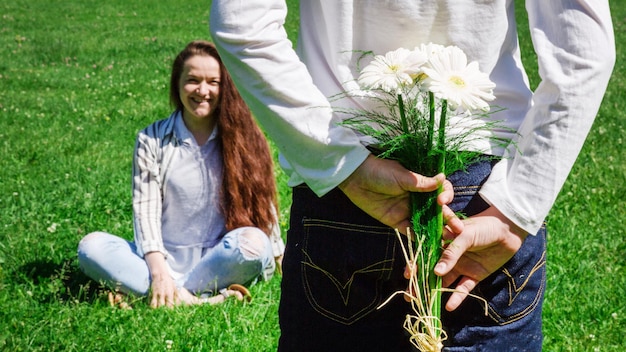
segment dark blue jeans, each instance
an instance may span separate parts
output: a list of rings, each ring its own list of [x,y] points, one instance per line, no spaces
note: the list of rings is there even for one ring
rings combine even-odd
[[[293,201],[283,268],[282,290],[279,311],[281,334],[278,351],[413,351],[402,325],[407,313],[411,313],[410,305],[399,295],[382,308],[378,308],[393,292],[406,289],[408,281],[402,277],[405,264],[400,244],[393,230],[373,219],[352,204],[341,191],[335,190],[320,198],[305,186],[293,188]],[[484,307],[480,301],[468,297],[456,311],[442,315],[444,328],[448,334],[445,351],[540,351],[542,342],[541,325],[541,309],[545,284],[545,228],[535,236],[529,236],[518,253],[502,268],[480,283],[473,292],[489,301],[489,314],[484,316]],[[491,171],[491,161],[482,161],[471,166],[468,172],[459,172],[448,177],[455,187],[455,198],[452,208],[469,216],[480,212],[489,206],[476,193]]]

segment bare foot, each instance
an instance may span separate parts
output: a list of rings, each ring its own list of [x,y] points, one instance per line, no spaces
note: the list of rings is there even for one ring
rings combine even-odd
[[[253,299],[252,298],[250,291],[244,286],[239,284],[232,284],[228,287],[228,291],[235,291],[237,296],[237,299],[241,301],[241,300],[245,299],[248,303],[249,302]]]
[[[191,293],[191,292],[184,288],[179,288],[178,290],[178,294],[179,304],[186,305],[188,305],[201,304],[200,299]]]
[[[126,301],[126,297],[127,296],[122,293],[118,292],[108,292],[108,299],[110,306],[115,307],[117,307],[121,309],[132,310],[132,308]]]
[[[203,298],[197,298],[200,304],[219,304],[225,302],[227,298],[234,297],[238,301],[243,301],[244,299],[248,302],[251,302],[252,297],[249,291],[245,286],[237,284],[231,284],[228,288],[220,290],[219,294],[211,297]]]

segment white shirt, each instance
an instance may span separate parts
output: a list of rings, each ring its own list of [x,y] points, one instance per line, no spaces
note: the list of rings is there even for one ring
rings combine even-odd
[[[222,173],[223,165],[220,148],[217,139],[217,128],[214,128],[207,142],[200,147],[184,123],[180,113],[175,120],[175,134],[178,139],[179,147],[173,151],[167,179],[163,187],[162,234],[163,240],[166,247],[213,247],[222,235],[226,233],[225,219],[220,210],[220,191],[222,183]]]
[[[480,193],[484,199],[529,233],[536,233],[553,204],[581,148],[598,110],[615,62],[613,29],[607,0],[526,0],[526,5],[534,48],[537,53],[541,81],[533,95],[521,61],[517,38],[513,0],[401,0],[391,1],[369,0],[307,0],[299,2],[301,23],[298,53],[294,51],[283,26],[287,10],[284,0],[213,0],[210,15],[210,31],[223,60],[253,112],[282,153],[283,165],[291,176],[290,185],[305,182],[320,196],[337,186],[359,166],[369,153],[356,133],[334,124],[340,117],[333,113],[332,106],[358,107],[358,103],[347,99],[331,104],[328,98],[351,88],[358,74],[355,58],[359,51],[372,51],[378,55],[402,47],[410,49],[420,44],[429,42],[460,47],[496,84],[494,105],[505,108],[493,118],[505,120],[506,126],[518,132],[495,131],[496,137],[511,138],[515,147],[504,150],[494,147],[487,152],[504,158],[495,168]]]
[[[204,248],[212,248],[226,232],[225,221],[219,206],[219,191],[221,187],[222,161],[215,129],[205,144],[200,147],[183,122],[182,114],[175,112],[169,119],[156,122],[138,134],[133,171],[133,199],[135,223],[135,241],[141,254],[153,251],[160,251],[166,255],[171,274],[177,278],[192,267],[200,260]]]
[[[209,139],[203,146],[199,146],[192,135],[185,126],[180,112],[175,112],[167,119],[159,120],[138,133],[133,163],[133,205],[135,242],[140,256],[152,251],[159,251],[168,257],[168,264],[177,272],[183,272],[199,259],[204,248],[213,247],[226,232],[225,220],[218,203],[222,177],[223,163],[217,140],[217,128],[214,129]],[[275,222],[270,235],[274,256],[282,255],[284,248],[279,225]]]

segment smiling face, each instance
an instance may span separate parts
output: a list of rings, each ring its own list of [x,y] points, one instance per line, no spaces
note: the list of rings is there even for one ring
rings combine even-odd
[[[217,60],[211,56],[199,55],[190,56],[185,62],[179,80],[179,96],[184,108],[183,117],[187,124],[211,126],[214,125],[213,117],[220,100],[220,79],[221,77],[220,66]]]

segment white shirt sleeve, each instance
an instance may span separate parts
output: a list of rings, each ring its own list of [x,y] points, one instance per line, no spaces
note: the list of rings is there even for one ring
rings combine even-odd
[[[533,45],[538,58],[538,64],[541,81],[535,92],[532,105],[518,130],[519,136],[515,145],[495,168],[480,192],[481,196],[519,226],[532,234],[536,233],[549,212],[577,157],[598,111],[614,65],[615,51],[613,31],[608,0],[582,0],[560,1],[532,0],[526,2]]]
[[[283,26],[287,12],[286,2],[277,0],[213,0],[210,12],[210,32],[222,59],[254,115],[280,151],[294,174],[290,183],[294,184],[293,178],[306,182],[311,189],[319,195],[325,194],[344,180],[363,162],[369,153],[352,130],[334,125],[332,109],[328,100],[313,83],[309,72],[296,54]]]
[[[550,210],[578,155],[599,108],[615,62],[615,47],[608,0],[526,1],[531,34],[538,61],[541,80],[529,108],[530,91],[518,76],[524,74],[517,54],[500,50],[517,50],[515,43],[486,42],[476,39],[479,34],[515,33],[512,3],[494,0],[484,9],[430,1],[416,2],[398,0],[396,7],[373,1],[332,0],[325,3],[305,3],[318,12],[310,13],[305,35],[322,36],[300,49],[307,58],[318,52],[344,50],[367,49],[376,51],[421,40],[443,41],[447,44],[461,44],[488,68],[508,68],[497,77],[501,94],[499,102],[504,102],[505,114],[519,134],[481,190],[481,196],[519,226],[531,233],[536,233]],[[213,0],[210,15],[210,30],[222,57],[255,115],[289,163],[292,170],[320,196],[345,179],[369,154],[353,132],[333,125],[332,109],[327,99],[312,82],[311,72],[316,72],[315,79],[325,84],[340,86],[348,76],[333,74],[318,79],[319,72],[333,71],[338,63],[327,57],[314,61],[317,71],[308,71],[295,53],[283,27],[287,9],[284,0]],[[382,21],[393,16],[405,16],[404,20],[413,20],[413,24],[399,21],[394,29],[410,28],[412,34],[380,37]],[[358,4],[361,9],[373,4],[380,15],[352,23],[339,9],[350,9]],[[459,28],[459,18],[481,18],[479,31],[468,31],[466,27]],[[433,24],[425,14],[446,10],[449,23]],[[401,5],[415,9],[410,16],[397,9]],[[331,35],[334,45],[324,49],[326,35]],[[471,26],[473,21],[460,21],[465,26]],[[519,98],[522,105],[510,101]],[[362,40],[354,45],[355,38]],[[507,97],[507,91],[515,97]]]

